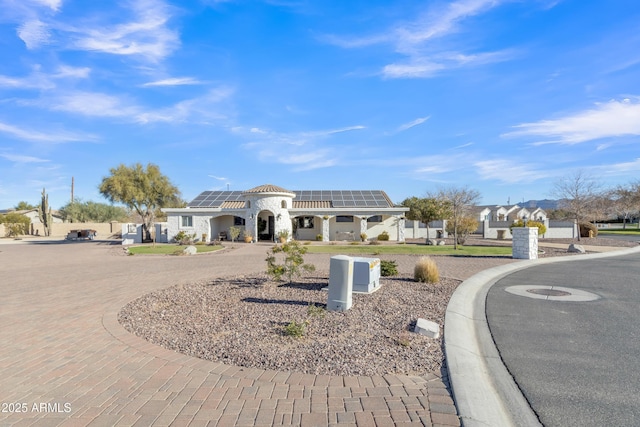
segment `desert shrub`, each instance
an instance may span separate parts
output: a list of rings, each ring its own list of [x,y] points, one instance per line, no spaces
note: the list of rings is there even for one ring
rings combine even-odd
[[[371,245],[380,245],[381,243],[377,240],[372,240],[368,243]]]
[[[348,244],[352,245],[358,245],[361,243],[358,241],[353,241]]]
[[[306,245],[311,245],[311,242],[310,241],[307,241],[303,242],[303,245],[308,246]]]
[[[414,279],[419,282],[432,283],[437,283],[439,280],[439,273],[438,268],[435,262],[429,256],[424,256],[419,259],[416,264],[414,268]]]
[[[306,331],[307,322],[301,322],[293,321],[283,327],[283,331],[286,336],[290,336],[296,338],[300,338],[304,336]]]
[[[241,228],[235,226],[231,226],[229,229],[229,234],[231,238],[232,242],[236,242],[234,241],[237,240],[241,233]]]
[[[323,239],[323,235],[321,234],[317,234],[316,237],[316,241],[322,241]]]
[[[457,237],[457,245],[464,245],[466,239],[469,235],[477,230],[479,225],[478,221],[474,217],[466,215],[458,218],[456,226],[454,227],[454,221],[447,221],[446,228],[447,233],[453,235],[455,230]]]
[[[10,212],[4,215],[0,214],[0,223],[5,224],[5,231],[6,237],[14,237],[25,234],[28,232],[31,223],[30,219],[26,216],[14,212]]]
[[[323,307],[313,304],[309,304],[308,308],[307,309],[307,315],[310,317],[317,317],[322,318],[326,315],[326,311]]]
[[[363,242],[366,241],[367,237],[367,234],[365,233],[360,233],[361,242],[362,240]]]
[[[382,241],[389,241],[389,236],[388,232],[384,231],[377,236],[377,240]]]
[[[300,276],[303,272],[310,272],[315,270],[315,266],[311,264],[304,264],[304,257],[308,249],[302,245],[297,241],[293,240],[281,245],[275,245],[271,250],[267,252],[267,257],[265,261],[267,262],[267,273],[274,280],[281,281],[284,275],[290,284],[295,278]],[[276,254],[280,253],[284,254],[283,264],[276,264]]]
[[[175,242],[179,245],[193,245],[196,235],[195,233],[191,234],[187,233],[184,231],[179,231],[175,236],[174,238]]]
[[[397,265],[396,261],[392,260],[382,260],[381,263],[381,276],[387,277],[390,276],[394,276],[398,274]]]
[[[597,237],[598,233],[598,229],[597,226],[591,223],[587,222],[581,222],[580,224],[579,222],[580,236],[583,237],[589,237],[589,232],[592,231],[593,233],[593,237]]]
[[[537,227],[538,229],[538,235],[540,236],[545,234],[547,230],[546,226],[542,223],[537,221],[527,221],[527,226],[530,227]],[[510,226],[510,230],[512,231],[514,227],[524,227],[524,223],[522,219],[520,219],[516,221]]]

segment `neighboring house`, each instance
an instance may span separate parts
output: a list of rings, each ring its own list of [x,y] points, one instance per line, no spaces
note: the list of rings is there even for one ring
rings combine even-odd
[[[268,183],[245,191],[204,191],[188,204],[186,208],[168,208],[162,209],[167,215],[167,239],[170,243],[178,232],[196,233],[197,240],[211,240],[230,235],[229,229],[233,226],[239,227],[256,240],[274,241],[281,232],[287,232],[290,239],[334,241],[343,240],[360,240],[361,234],[366,234],[368,238],[375,238],[385,230],[392,240],[404,241],[406,207],[395,206],[383,190],[313,190],[291,191]]]
[[[12,211],[14,212],[26,216],[30,219],[32,224],[41,224],[38,209],[31,209],[29,210],[24,210]],[[52,218],[54,223],[62,223],[63,219],[61,215],[56,211],[52,210]]]

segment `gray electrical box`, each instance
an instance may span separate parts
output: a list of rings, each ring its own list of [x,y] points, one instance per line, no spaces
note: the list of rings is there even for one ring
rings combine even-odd
[[[338,255],[330,257],[330,272],[328,292],[327,311],[346,311],[351,308],[352,304],[353,278],[353,258],[343,255]]]
[[[379,289],[380,285],[381,270],[380,259],[376,258],[354,257],[353,260],[354,264],[353,271],[353,292],[364,293],[371,293]]]

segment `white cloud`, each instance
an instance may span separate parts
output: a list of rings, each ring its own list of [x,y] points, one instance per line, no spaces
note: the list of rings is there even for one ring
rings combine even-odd
[[[521,160],[499,159],[492,159],[488,160],[478,161],[473,165],[477,168],[477,172],[483,180],[495,180],[510,184],[525,182],[531,182],[546,177],[547,175],[536,170],[530,165]]]
[[[634,135],[640,135],[640,102],[626,99],[620,101],[613,100],[607,103],[596,104],[595,108],[551,120],[546,120],[514,126],[517,130],[504,134],[505,137],[512,137],[531,136],[547,138],[546,140],[535,142],[534,145],[539,145],[556,143],[572,145],[598,139]]]
[[[425,122],[430,119],[430,116],[425,116],[427,117],[418,118],[408,123],[402,125],[398,127],[397,131],[400,132],[404,131],[424,123]]]
[[[17,30],[18,37],[22,39],[28,49],[36,49],[42,45],[47,44],[50,38],[50,33],[47,25],[39,20],[36,19],[27,21],[20,25]]]
[[[42,163],[49,162],[49,160],[30,156],[22,155],[11,154],[3,153],[5,154],[0,153],[0,157],[4,158],[12,162],[17,163]]]
[[[64,65],[60,65],[58,69],[57,73],[53,74],[52,77],[57,78],[88,78],[91,71],[91,69],[87,67],[75,67]]]
[[[220,104],[230,99],[234,92],[233,88],[223,86],[209,91],[204,96],[179,102],[172,106],[165,108],[152,111],[142,112],[135,113],[135,120],[140,123],[163,122],[173,123],[197,121],[201,123],[208,124],[212,121],[220,121],[226,119],[228,114],[228,108],[220,106]]]
[[[94,51],[118,55],[132,55],[142,57],[152,62],[156,62],[164,58],[179,46],[179,35],[167,26],[170,16],[168,7],[164,2],[157,0],[138,0],[129,3],[134,16],[129,22],[113,25],[97,25],[93,24],[89,26],[66,29],[75,35],[71,47],[76,49]]]
[[[334,36],[326,37],[324,41],[346,48],[360,48],[377,44],[392,44],[396,52],[407,59],[388,64],[383,67],[380,74],[386,78],[429,78],[449,69],[482,65],[507,60],[514,56],[514,52],[509,50],[474,53],[463,53],[464,46],[456,47],[455,43],[437,44],[437,40],[462,31],[461,24],[465,19],[484,13],[502,4],[506,0],[460,0],[445,5],[433,7],[421,17],[411,23],[399,25],[381,34],[358,38],[346,39]]]
[[[198,85],[203,83],[191,77],[179,77],[177,78],[171,78],[150,82],[143,84],[142,87],[168,86],[193,85]]]
[[[22,129],[15,126],[0,122],[0,132],[8,134],[16,138],[35,142],[56,143],[83,141],[92,141],[96,139],[96,137],[92,135],[75,134],[73,133],[62,131],[57,132],[49,129],[46,133],[30,130]]]
[[[49,8],[53,11],[55,12],[59,11],[60,8],[62,4],[62,0],[31,0],[34,2]]]
[[[49,108],[53,110],[62,111],[88,116],[103,117],[132,117],[141,113],[140,108],[118,97],[101,93],[85,92],[76,92],[60,96],[50,101],[46,100],[42,102]]]
[[[622,174],[626,175],[632,172],[640,172],[640,158],[636,158],[635,160],[628,162],[624,162],[606,165],[599,167],[601,173],[609,175],[615,175]]]

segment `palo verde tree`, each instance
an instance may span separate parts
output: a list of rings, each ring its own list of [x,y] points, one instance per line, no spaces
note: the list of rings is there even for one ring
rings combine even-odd
[[[139,214],[142,219],[147,239],[152,239],[155,243],[154,223],[157,209],[168,207],[180,203],[180,192],[160,170],[158,166],[150,163],[145,167],[138,163],[129,167],[123,164],[115,168],[110,169],[110,176],[103,178],[99,188],[100,193],[112,203],[122,203]]]
[[[406,199],[402,203],[403,206],[410,208],[406,215],[407,219],[414,221],[419,221],[426,224],[427,234],[427,243],[429,243],[429,222],[440,220],[447,218],[450,214],[450,205],[448,201],[439,199],[435,197],[417,198],[419,197],[411,197]]]
[[[458,250],[458,231],[462,222],[466,216],[467,217],[471,207],[477,204],[480,198],[480,194],[475,190],[464,187],[448,187],[439,190],[437,198],[442,203],[447,203],[449,207],[449,215],[447,219],[450,221],[454,234],[454,250]]]

